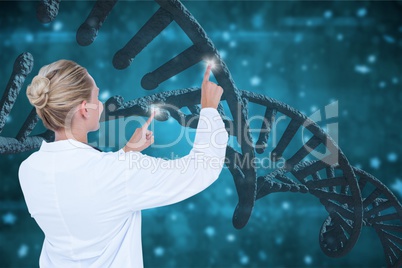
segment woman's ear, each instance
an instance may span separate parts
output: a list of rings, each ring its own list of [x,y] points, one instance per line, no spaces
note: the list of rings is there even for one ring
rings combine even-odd
[[[85,118],[88,118],[89,116],[89,114],[87,108],[86,109],[87,103],[85,99],[80,105],[79,110],[80,115]]]

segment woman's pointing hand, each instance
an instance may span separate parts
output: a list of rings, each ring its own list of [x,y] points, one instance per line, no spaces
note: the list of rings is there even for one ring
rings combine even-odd
[[[150,129],[149,131],[148,128],[154,118],[156,112],[154,111],[153,111],[148,119],[144,124],[144,125],[139,128],[137,128],[132,136],[128,142],[123,148],[124,152],[133,151],[141,151],[145,149],[154,143],[154,138],[153,133]]]
[[[217,108],[224,90],[221,87],[214,83],[210,81],[209,82],[210,73],[212,66],[209,64],[207,67],[202,84],[201,91],[201,108],[211,107],[216,109]]]

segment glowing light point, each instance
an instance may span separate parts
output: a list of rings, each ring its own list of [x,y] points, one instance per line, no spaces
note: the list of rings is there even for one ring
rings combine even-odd
[[[206,60],[207,67],[209,64],[211,67],[211,69],[214,69],[216,66],[215,62],[212,60]]]
[[[374,169],[378,169],[380,167],[381,163],[380,159],[378,157],[374,157],[370,159],[370,167]]]
[[[226,237],[226,238],[228,242],[232,242],[235,241],[235,236],[232,234],[228,234]]]
[[[28,253],[29,247],[25,244],[23,244],[19,247],[18,252],[18,257],[22,258],[26,257],[26,256]]]
[[[398,158],[398,155],[394,152],[392,152],[387,155],[387,160],[390,162],[396,162]]]
[[[155,256],[160,257],[164,255],[165,251],[163,247],[159,246],[155,248],[154,251]]]
[[[306,257],[305,255],[304,261],[306,265],[310,265],[312,262],[312,257],[308,255]]]
[[[204,230],[205,234],[209,237],[213,237],[216,233],[215,228],[211,226],[209,226]]]
[[[151,113],[155,112],[155,116],[159,115],[161,112],[159,107],[155,105],[152,105],[151,108]]]

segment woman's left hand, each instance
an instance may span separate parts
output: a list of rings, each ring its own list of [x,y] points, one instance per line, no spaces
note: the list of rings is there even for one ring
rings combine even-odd
[[[154,117],[156,112],[154,110],[151,115],[142,127],[136,129],[134,133],[128,142],[123,148],[124,152],[135,151],[141,151],[145,149],[154,143],[154,138],[152,130],[148,130],[148,127],[152,121]]]

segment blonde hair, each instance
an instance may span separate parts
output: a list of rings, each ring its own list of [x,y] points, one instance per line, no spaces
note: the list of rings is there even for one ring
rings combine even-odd
[[[44,126],[48,129],[55,131],[66,127],[65,122],[67,117],[70,112],[85,100],[90,102],[93,85],[86,69],[74,62],[69,60],[60,60],[47,65],[43,66],[27,88],[27,96],[30,102],[36,109],[38,116],[42,119]]]

